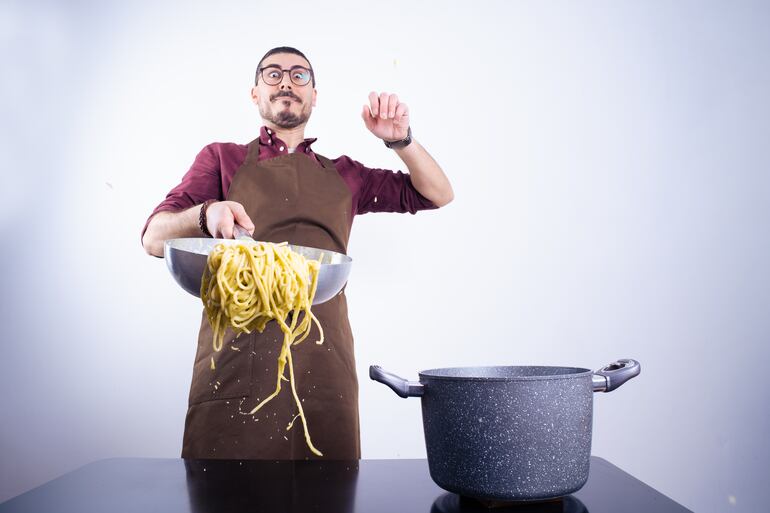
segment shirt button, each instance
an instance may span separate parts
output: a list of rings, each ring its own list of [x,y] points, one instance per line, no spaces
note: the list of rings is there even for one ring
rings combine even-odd
[[[311,150],[308,148],[307,147],[305,151],[308,152]]]
[[[279,149],[279,151],[283,151],[284,150],[284,146],[280,146]]]
[[[272,134],[272,131],[269,129],[267,129],[267,133],[270,134]]]

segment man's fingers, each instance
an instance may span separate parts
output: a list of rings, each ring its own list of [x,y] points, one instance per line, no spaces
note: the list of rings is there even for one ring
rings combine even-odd
[[[404,103],[399,103],[396,109],[394,120],[394,124],[401,126],[409,126],[408,106]]]
[[[382,92],[379,97],[379,116],[383,119],[387,119],[389,106],[388,104],[389,96],[386,92]]]
[[[229,239],[233,239],[233,229],[234,225],[231,223],[227,223],[223,222],[220,226],[221,237],[218,238]]]
[[[373,130],[375,123],[374,119],[371,114],[370,110],[370,106],[366,105],[363,106],[362,117],[368,130]]]
[[[220,238],[229,239],[233,238],[233,231],[234,223],[233,219],[232,210],[228,208],[223,210],[221,217],[217,223],[217,225],[215,237]]]
[[[379,99],[378,95],[374,92],[370,92],[369,97],[371,112],[372,116],[378,116],[379,110]]]
[[[377,118],[395,120],[393,121],[402,126],[409,121],[402,119],[408,116],[408,108],[405,104],[401,104],[397,95],[382,92],[378,95],[375,91],[369,93],[369,100],[371,115],[371,119],[367,120],[366,116],[363,117],[367,123],[367,127],[370,127],[369,122],[375,123]]]
[[[389,96],[388,111],[388,117],[392,119],[395,117],[398,104],[398,98],[396,94],[392,94]]]
[[[240,203],[234,202],[231,205],[231,209],[235,222],[244,228],[250,233],[253,233],[255,227],[253,223],[246,212],[243,206]],[[232,226],[230,226],[231,234],[232,232]]]

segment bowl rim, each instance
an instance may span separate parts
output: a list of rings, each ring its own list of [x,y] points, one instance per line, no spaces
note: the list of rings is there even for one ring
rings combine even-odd
[[[213,247],[218,243],[231,244],[238,242],[245,242],[234,239],[225,239],[202,237],[188,237],[186,238],[176,238],[166,240],[164,244],[165,249],[196,255],[207,256]],[[329,263],[321,263],[325,266],[335,266],[352,264],[353,259],[346,254],[331,250],[288,243],[289,247],[296,252],[296,249],[322,252],[330,255],[332,260],[338,260],[337,262]]]

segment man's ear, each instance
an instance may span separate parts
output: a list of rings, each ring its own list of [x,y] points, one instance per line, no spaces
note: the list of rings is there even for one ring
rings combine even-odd
[[[259,95],[258,88],[255,86],[251,88],[251,90],[250,95],[254,104],[257,105],[259,104]]]
[[[312,106],[315,107],[316,105],[317,91],[315,88],[313,91],[312,102]]]

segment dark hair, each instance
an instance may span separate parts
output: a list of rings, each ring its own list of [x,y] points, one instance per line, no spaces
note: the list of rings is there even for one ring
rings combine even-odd
[[[306,56],[299,50],[295,48],[286,46],[280,46],[282,47],[277,47],[270,50],[260,59],[255,75],[255,85],[257,84],[261,69],[262,63],[270,56],[275,54],[284,53],[295,54],[305,59],[308,63],[310,69],[313,88],[316,86],[316,80],[312,66]]]

